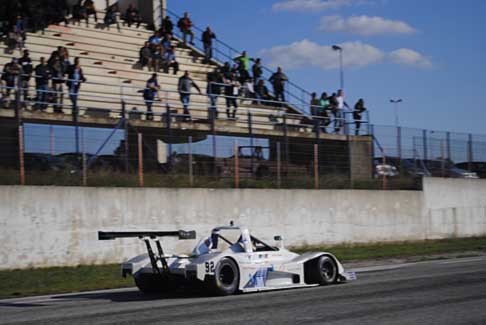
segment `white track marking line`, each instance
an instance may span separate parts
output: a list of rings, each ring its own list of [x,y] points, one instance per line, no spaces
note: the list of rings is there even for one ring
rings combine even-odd
[[[449,261],[445,261],[438,264],[448,264],[463,263],[472,262],[481,261],[485,261],[486,263],[486,258],[482,257],[478,257],[478,258],[465,259],[461,259]]]

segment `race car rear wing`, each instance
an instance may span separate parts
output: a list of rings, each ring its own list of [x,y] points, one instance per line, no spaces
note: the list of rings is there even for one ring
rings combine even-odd
[[[119,238],[149,238],[154,239],[160,237],[178,237],[179,240],[187,240],[196,239],[196,231],[189,231],[180,230],[176,231],[138,231],[116,232],[108,232],[98,231],[98,240],[113,240]]]
[[[196,239],[196,231],[188,231],[181,230],[177,231],[138,231],[116,232],[108,232],[98,231],[98,240],[113,240],[119,238],[139,238],[145,243],[148,255],[150,259],[154,274],[165,275],[169,274],[169,268],[168,263],[160,242],[159,237],[178,237],[179,240],[185,240]],[[151,240],[154,240],[157,250],[158,256],[156,256],[153,249],[152,250]],[[158,260],[162,264],[159,268]]]

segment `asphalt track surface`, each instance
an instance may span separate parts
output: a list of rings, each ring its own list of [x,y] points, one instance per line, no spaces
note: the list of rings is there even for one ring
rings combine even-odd
[[[134,289],[115,290],[77,294],[48,296],[6,300],[0,300],[0,324],[151,324],[155,323],[202,324],[392,324],[486,324],[486,256],[472,258],[445,260],[370,268],[358,270],[358,281],[340,285],[239,295],[228,297],[207,297],[199,295],[145,296]]]

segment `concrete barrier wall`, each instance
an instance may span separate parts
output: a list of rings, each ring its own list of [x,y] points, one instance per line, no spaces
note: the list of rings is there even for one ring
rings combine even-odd
[[[197,230],[199,239],[208,235],[213,226],[228,224],[230,220],[251,227],[254,235],[272,242],[273,235],[283,235],[287,245],[352,243],[365,242],[411,240],[480,235],[486,234],[486,182],[479,180],[464,181],[458,180],[427,179],[424,184],[424,192],[413,191],[303,190],[160,189],[0,186],[0,269],[87,264],[117,263],[144,251],[143,243],[136,239],[127,239],[101,242],[97,240],[97,230]],[[178,241],[174,239],[163,239],[164,244],[170,251],[180,253],[189,252],[197,241]]]

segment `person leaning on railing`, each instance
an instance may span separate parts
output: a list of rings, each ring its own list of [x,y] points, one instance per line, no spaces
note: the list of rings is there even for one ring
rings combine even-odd
[[[82,83],[88,81],[84,76],[83,71],[80,65],[80,61],[79,57],[75,57],[74,64],[69,67],[67,72],[68,76],[67,86],[69,90],[70,97],[73,107],[73,114],[77,114],[77,100],[80,88]]]
[[[180,95],[180,99],[183,105],[184,114],[185,116],[184,120],[191,120],[191,115],[189,109],[190,98],[192,87],[196,88],[200,94],[202,93],[198,85],[191,79],[188,71],[185,71],[184,75],[179,78],[178,85],[178,91]]]
[[[217,106],[217,99],[220,94],[221,96],[221,87],[224,82],[222,73],[218,67],[212,72],[207,73],[207,94],[210,100],[209,115],[210,119],[217,119],[218,115]]]
[[[36,102],[35,107],[43,111],[43,110],[47,109],[47,96],[49,89],[48,90],[49,82],[52,77],[52,73],[44,57],[40,57],[40,62],[35,68],[36,93]]]
[[[201,39],[203,44],[205,56],[203,63],[209,63],[211,59],[213,54],[212,53],[213,39],[216,39],[216,36],[209,26],[208,26],[206,30],[202,33],[202,35]]]
[[[32,60],[31,59],[29,55],[29,51],[28,50],[24,50],[22,58],[19,59],[19,64],[21,65],[23,73],[22,72],[21,81],[21,86],[23,90],[23,100],[25,101],[29,100],[29,81],[30,81],[33,70]]]
[[[355,103],[353,114],[353,118],[355,122],[356,127],[355,130],[355,135],[359,135],[360,134],[360,130],[362,118],[362,113],[366,111],[367,110],[365,106],[364,100],[361,97],[356,104]]]
[[[285,83],[289,80],[287,76],[283,73],[282,67],[278,67],[277,72],[273,73],[269,80],[272,83],[274,92],[275,100],[285,102]]]

